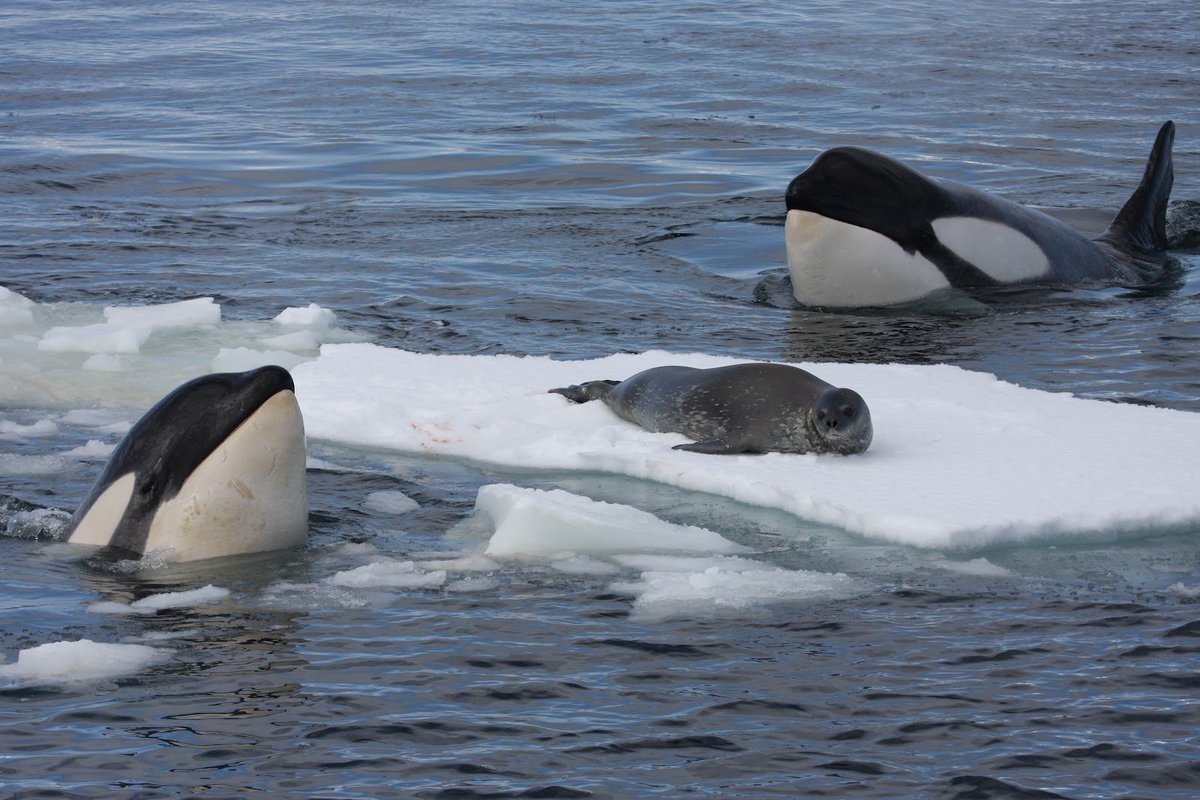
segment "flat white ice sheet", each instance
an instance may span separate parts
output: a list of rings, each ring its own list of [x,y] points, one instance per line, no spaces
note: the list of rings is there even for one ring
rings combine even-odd
[[[353,342],[323,345],[320,356],[293,369],[309,435],[321,440],[457,458],[520,469],[594,471],[626,475],[769,507],[873,537],[929,548],[972,547],[1049,535],[1076,534],[1082,536],[1193,523],[1200,520],[1200,414],[1087,400],[1017,387],[989,375],[943,365],[798,364],[828,381],[860,391],[871,409],[876,437],[869,451],[857,456],[768,455],[716,456],[671,450],[684,436],[650,433],[620,419],[599,402],[575,406],[547,389],[594,379],[621,379],[647,368],[671,363],[711,368],[738,360],[707,355],[654,352],[581,361],[557,361],[541,357],[430,355]]]

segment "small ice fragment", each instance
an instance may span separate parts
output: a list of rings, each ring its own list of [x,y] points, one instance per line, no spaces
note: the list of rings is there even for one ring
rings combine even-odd
[[[401,515],[420,508],[419,503],[398,490],[382,490],[368,494],[363,503],[365,508],[385,514],[396,515]]]
[[[331,329],[336,323],[336,314],[331,310],[311,302],[306,308],[298,307],[290,307],[285,309],[273,319],[276,323],[288,326]]]
[[[84,639],[76,641],[63,641],[44,644],[20,651],[16,663],[0,666],[0,679],[7,679],[19,684],[70,683],[112,678],[137,673],[152,665],[163,661],[170,651],[143,645],[131,644],[101,643]]]
[[[329,580],[333,585],[356,588],[434,588],[443,585],[446,579],[446,572],[441,570],[430,572],[421,571],[412,561],[397,562],[385,561],[374,563],[353,569],[335,573]]]
[[[203,297],[177,302],[144,306],[122,306],[106,307],[103,312],[107,323],[119,326],[129,326],[153,329],[210,326],[221,322],[221,308],[212,297]]]
[[[731,553],[745,549],[706,529],[669,523],[632,506],[597,501],[560,490],[545,491],[498,484],[481,487],[477,495],[476,510],[492,520],[495,530],[486,548],[487,554],[501,556],[554,556],[565,553],[600,555],[616,553],[673,551]]]

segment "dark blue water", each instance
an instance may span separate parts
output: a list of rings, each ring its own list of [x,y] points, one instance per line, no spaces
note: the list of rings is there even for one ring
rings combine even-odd
[[[1012,298],[943,315],[812,312],[758,288],[783,268],[782,191],[822,148],[846,143],[882,150],[923,170],[1060,212],[1083,228],[1101,227],[1134,187],[1160,122],[1177,121],[1175,199],[1200,200],[1200,36],[1187,3],[819,4],[802,8],[728,3],[489,4],[212,2],[40,3],[11,0],[0,11],[0,284],[43,304],[126,305],[215,296],[229,321],[258,320],[311,301],[335,310],[342,325],[379,344],[421,351],[587,357],[656,348],[792,360],[950,362],[1034,387],[1200,412],[1200,256],[1180,249],[1180,280],[1165,293],[1092,292]],[[313,444],[314,454],[360,472],[310,470],[313,527],[310,551],[127,575],[95,570],[31,538],[21,508],[73,509],[101,464],[0,470],[0,548],[0,657],[60,639],[162,641],[176,652],[169,663],[127,678],[64,687],[18,686],[0,690],[0,784],[8,797],[700,797],[1192,798],[1200,791],[1200,618],[1192,590],[1200,583],[1195,531],[1115,532],[1111,543],[1055,542],[970,553],[1011,570],[1002,580],[935,569],[928,554],[850,536],[780,515],[627,480],[525,474],[520,481],[622,501],[742,540],[765,531],[780,543],[765,559],[793,568],[852,572],[874,587],[857,599],[777,604],[744,616],[638,622],[607,579],[507,564],[490,591],[288,595],[279,582],[310,583],[357,562],[339,547],[361,541],[394,558],[459,547],[448,531],[468,516],[479,484],[518,478],[475,466]],[[232,590],[224,603],[130,618],[87,613],[87,604],[211,584]],[[57,436],[2,439],[3,455],[46,457],[86,442],[89,433],[63,422]],[[423,505],[400,520],[362,507],[364,496],[399,489]],[[3,417],[28,422],[61,405],[50,386],[43,401],[0,408]],[[98,394],[83,405],[120,406],[122,398]],[[13,382],[19,366],[0,360],[0,379]]]

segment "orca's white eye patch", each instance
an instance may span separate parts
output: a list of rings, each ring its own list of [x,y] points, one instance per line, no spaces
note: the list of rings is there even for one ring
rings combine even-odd
[[[112,482],[87,510],[68,540],[73,543],[102,546],[109,545],[131,501],[135,484],[135,475],[131,472]]]
[[[1051,265],[1045,253],[1033,240],[1019,231],[1002,223],[971,217],[945,217],[934,220],[931,224],[936,235],[943,244],[961,258],[977,267],[996,281],[1003,283],[1013,283],[1041,278],[1049,273]]]

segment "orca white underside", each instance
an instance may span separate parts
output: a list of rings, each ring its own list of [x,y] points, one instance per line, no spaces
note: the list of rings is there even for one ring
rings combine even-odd
[[[786,216],[785,235],[789,270],[796,299],[804,305],[839,307],[883,306],[914,301],[952,286],[936,265],[919,253],[909,253],[888,237],[872,230],[793,208]],[[1048,257],[1034,241],[1017,230],[997,222],[970,217],[944,217],[930,223],[939,240],[948,249],[999,283],[1017,283],[1045,277],[1051,269]]]
[[[936,266],[919,254],[908,254],[892,240],[879,233],[810,212],[792,209],[787,214],[785,228],[788,264],[795,297],[803,305],[843,307],[889,305],[916,300],[950,285]]]
[[[287,548],[303,544],[308,528],[305,474],[305,441],[303,423],[294,393],[281,390],[249,417],[191,473],[176,496],[159,506],[150,523],[145,553],[155,552],[173,561],[186,561]],[[111,484],[80,523],[69,541],[76,544],[109,545],[135,488],[136,476],[131,472]]]

